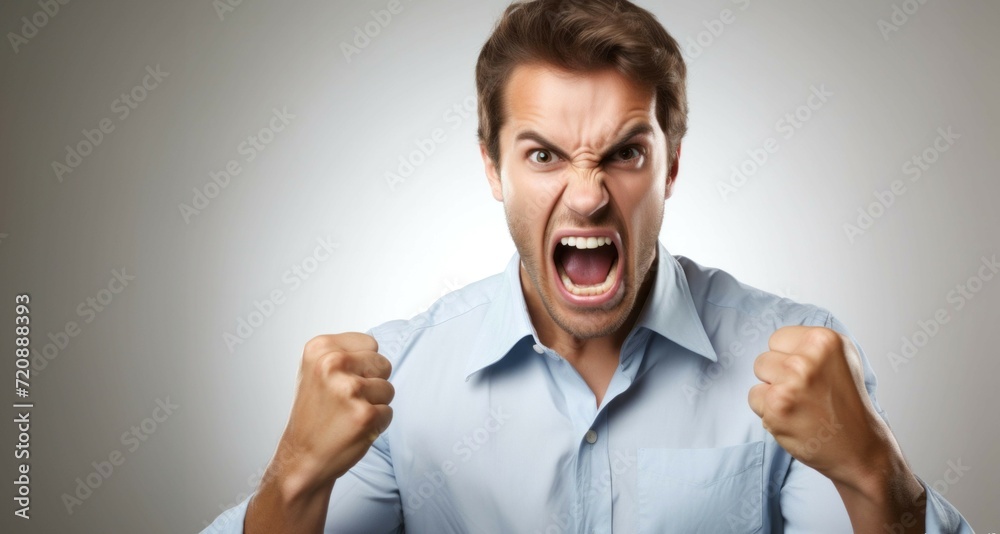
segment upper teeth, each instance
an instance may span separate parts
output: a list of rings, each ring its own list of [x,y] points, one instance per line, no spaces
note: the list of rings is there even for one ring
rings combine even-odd
[[[613,242],[610,237],[577,237],[565,237],[561,238],[561,244],[567,246],[574,246],[579,249],[592,249],[604,245],[609,245]]]

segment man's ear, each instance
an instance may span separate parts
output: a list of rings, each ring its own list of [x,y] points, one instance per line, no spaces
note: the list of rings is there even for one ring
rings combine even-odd
[[[679,143],[671,159],[671,164],[668,172],[665,190],[665,200],[671,197],[673,186],[676,180],[679,170],[679,161],[681,153],[681,146]]]
[[[503,202],[503,195],[502,186],[499,173],[496,165],[489,156],[485,143],[479,143],[481,155],[484,165],[486,175],[490,185],[493,196],[497,201]]]

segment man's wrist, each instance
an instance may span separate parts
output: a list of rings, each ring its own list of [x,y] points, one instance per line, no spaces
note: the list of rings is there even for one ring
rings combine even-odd
[[[926,510],[926,495],[922,484],[909,467],[895,443],[891,442],[887,447],[870,456],[861,468],[851,470],[852,475],[840,480],[832,479],[846,507],[855,531],[867,531],[872,528],[899,525],[911,528],[902,532],[923,532]]]
[[[297,532],[322,532],[328,506],[335,480],[318,483],[312,482],[312,478],[288,469],[286,464],[283,471],[277,465],[268,468],[256,494],[250,499],[243,531],[248,534]]]
[[[284,462],[280,465],[272,465],[267,468],[261,483],[262,490],[266,485],[283,506],[293,508],[315,500],[317,496],[326,498],[332,490],[335,480],[323,480],[317,478],[318,469],[305,460],[302,455],[295,455],[296,462]]]

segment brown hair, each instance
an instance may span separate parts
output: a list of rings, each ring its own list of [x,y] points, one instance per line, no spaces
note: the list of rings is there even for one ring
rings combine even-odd
[[[503,96],[505,84],[514,68],[520,64],[541,62],[574,72],[585,72],[612,67],[636,83],[655,90],[657,119],[671,146],[677,147],[686,131],[687,107],[685,88],[686,68],[677,43],[650,12],[625,0],[518,0],[508,6],[479,54],[476,69],[479,126],[478,135],[492,161],[499,168],[499,133],[505,118]]]

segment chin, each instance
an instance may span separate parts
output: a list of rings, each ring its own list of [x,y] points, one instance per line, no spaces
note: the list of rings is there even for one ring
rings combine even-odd
[[[596,304],[591,300],[585,298],[583,305],[579,304],[579,299],[566,296],[561,283],[556,282],[554,290],[543,291],[541,299],[550,316],[561,329],[578,339],[591,339],[612,335],[622,327],[629,317],[634,301],[634,295],[630,295],[628,289],[629,284],[625,283],[624,276],[619,276],[615,292],[607,298]]]
[[[605,337],[617,333],[625,321],[627,314],[619,314],[604,320],[582,320],[577,317],[561,317],[558,315],[553,315],[553,319],[560,328],[575,338],[583,340]]]

